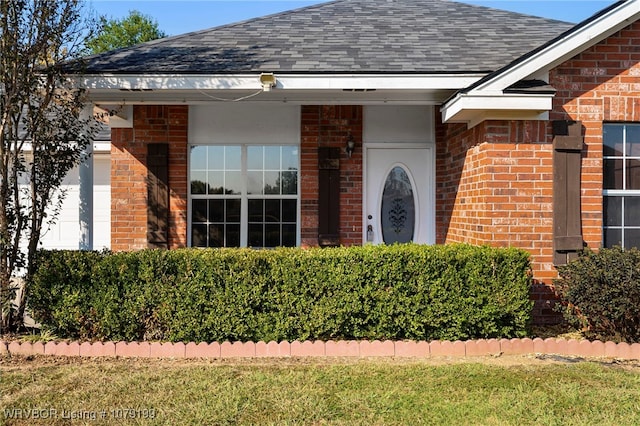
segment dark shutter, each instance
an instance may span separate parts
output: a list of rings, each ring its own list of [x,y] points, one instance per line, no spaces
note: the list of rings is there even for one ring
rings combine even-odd
[[[163,143],[148,144],[147,161],[148,177],[147,175],[148,194],[147,223],[147,233],[148,247],[153,248],[168,248],[169,199],[168,182],[168,144]]]
[[[554,166],[553,197],[554,243],[554,265],[562,265],[575,258],[578,252],[583,249],[583,242],[581,220],[581,156],[583,144],[582,127],[581,122],[561,121],[553,121],[553,128],[553,162]]]
[[[322,147],[318,149],[319,167],[319,196],[318,203],[319,225],[319,232],[318,239],[320,247],[337,246],[340,244],[339,227],[340,201],[340,148],[334,148]]]

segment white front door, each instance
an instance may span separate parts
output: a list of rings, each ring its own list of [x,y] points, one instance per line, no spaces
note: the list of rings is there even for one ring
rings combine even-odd
[[[394,147],[390,148],[366,147],[366,196],[364,216],[364,239],[365,243],[386,244],[412,242],[430,244],[435,243],[435,223],[434,156],[432,147]]]

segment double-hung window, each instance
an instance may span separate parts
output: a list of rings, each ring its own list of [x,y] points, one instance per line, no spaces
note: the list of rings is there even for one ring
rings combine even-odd
[[[190,204],[191,247],[265,247],[296,246],[298,242],[298,216],[299,148],[293,145],[192,145],[190,149]]]
[[[618,123],[604,123],[603,128],[603,152],[604,160],[603,183],[603,201],[604,247],[610,247],[617,245],[627,248],[640,247],[640,124]]]

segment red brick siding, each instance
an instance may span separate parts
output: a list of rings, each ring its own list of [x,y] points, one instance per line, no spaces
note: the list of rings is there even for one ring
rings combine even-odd
[[[148,143],[169,143],[170,230],[169,235],[169,248],[186,247],[187,209],[187,148],[188,106],[134,106],[134,129],[112,129],[111,166],[111,248],[116,251],[142,249],[147,247],[147,183],[146,155]]]
[[[551,283],[558,273],[552,263],[553,238],[552,201],[552,178],[553,168],[550,123],[541,121],[488,121],[468,130],[461,124],[437,125],[437,243],[462,242],[500,246],[515,246],[531,252],[535,285],[531,296],[535,300],[534,315],[539,323],[555,318],[548,302],[554,298]],[[568,119],[581,121],[584,127],[585,143],[582,158],[581,186],[582,200],[582,229],[585,242],[592,248],[600,248],[602,236],[602,121],[640,121],[640,22],[634,24],[550,71],[550,84],[558,90],[550,116],[551,120]]]
[[[554,107],[550,119],[568,119],[581,121],[584,127],[585,145],[583,152],[581,181],[582,201],[582,220],[584,239],[591,248],[599,248],[602,240],[602,122],[640,121],[640,23],[636,22],[600,43],[554,69],[550,75],[550,82],[558,91],[554,101]]]
[[[487,121],[469,130],[458,124],[443,126],[438,133],[447,143],[437,143],[437,243],[460,242],[498,246],[515,246],[527,249],[533,254],[536,277],[542,278],[548,274],[546,265],[550,259],[550,244],[552,229],[552,181],[551,150],[546,122],[526,121],[515,122],[501,121]]]
[[[467,131],[466,126],[457,124],[442,126],[438,133],[447,143],[437,143],[437,197],[438,243],[464,242],[474,244],[522,248],[531,253],[534,282],[532,298],[535,302],[534,313],[537,322],[557,322],[559,318],[551,309],[549,301],[555,296],[547,285],[557,276],[553,264],[553,218],[552,214],[553,192],[553,176],[551,136],[548,123],[543,121],[487,121]]]
[[[362,200],[363,196],[362,173],[362,135],[363,111],[361,106],[302,106],[301,147],[301,246],[318,246],[318,147],[337,147],[344,149],[348,135],[351,134],[357,142],[355,150],[350,159],[344,151],[340,161],[340,244],[345,246],[362,244]]]

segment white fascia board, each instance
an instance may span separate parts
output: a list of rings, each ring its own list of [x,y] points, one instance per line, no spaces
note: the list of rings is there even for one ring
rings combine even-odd
[[[640,18],[640,0],[629,0],[579,29],[558,40],[553,44],[535,54],[495,77],[474,88],[472,92],[488,90],[502,90],[519,81],[527,79],[531,76],[542,71],[546,72],[566,61],[631,24]]]
[[[467,128],[472,128],[481,123],[488,120],[511,121],[519,121],[528,120],[535,121],[540,120],[545,121],[549,120],[549,112],[525,111],[476,111],[475,115],[472,114],[473,112],[469,110],[467,119],[462,122],[467,122]]]
[[[507,112],[515,116],[520,116],[524,113],[528,116],[529,112],[537,116],[542,113],[552,109],[553,94],[504,94],[500,93],[486,94],[462,94],[458,96],[452,101],[445,105],[441,109],[443,122],[469,122],[476,121],[469,117],[475,117],[485,112],[489,115],[496,115],[498,111],[502,116]]]
[[[111,149],[111,145],[110,142],[93,142],[93,152],[108,153],[109,153]],[[25,153],[31,153],[32,151],[32,144],[28,142],[26,142],[23,146],[23,150],[21,150]]]
[[[484,74],[445,74],[439,75],[417,74],[413,75],[403,74],[360,74],[342,75],[280,74],[276,72],[277,84],[273,90],[343,89],[347,90],[370,89],[408,90],[417,89],[461,89],[474,83],[484,76]],[[203,75],[199,76],[175,74],[169,75],[131,75],[106,74],[102,75],[76,77],[79,86],[91,90],[124,90],[137,91],[160,90],[258,90],[262,89],[258,74],[248,75]]]

